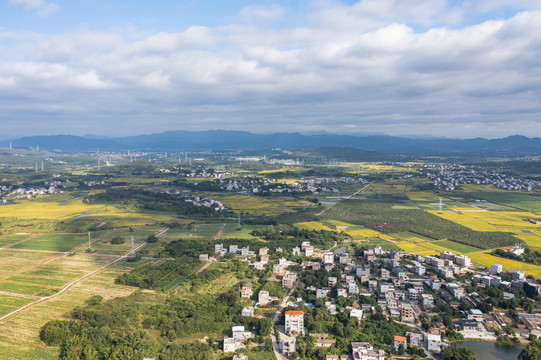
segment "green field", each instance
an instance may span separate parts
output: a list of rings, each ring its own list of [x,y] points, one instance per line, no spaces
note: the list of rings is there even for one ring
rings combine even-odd
[[[480,250],[480,249],[466,245],[447,240],[445,241],[440,241],[434,242],[428,245],[430,248],[430,245],[437,245],[448,249],[454,252],[461,254],[466,254],[472,252],[476,252]]]
[[[13,246],[12,248],[19,249],[43,250],[50,251],[54,251],[65,252],[71,250],[71,249],[84,243],[87,239],[84,235],[76,234],[57,234],[53,235],[43,235],[20,243]]]
[[[6,315],[8,313],[24,305],[33,301],[33,299],[21,297],[11,296],[0,294],[0,316]]]

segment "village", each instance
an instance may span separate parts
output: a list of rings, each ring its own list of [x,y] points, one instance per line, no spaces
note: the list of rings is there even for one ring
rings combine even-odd
[[[266,247],[254,251],[247,247],[215,245],[215,255],[201,254],[199,260],[212,262],[227,254],[233,254],[236,261],[248,262],[256,269],[272,268],[273,276],[269,281],[275,281],[288,290],[287,295],[280,299],[267,291],[256,292],[247,282],[240,290],[240,296],[244,304],[250,304],[242,309],[242,316],[255,317],[258,309],[271,310],[274,330],[271,335],[277,359],[295,359],[299,352],[298,339],[310,338],[316,348],[331,349],[338,339],[333,334],[314,332],[307,328],[305,317],[307,312],[324,311],[331,316],[346,316],[361,325],[371,317],[377,315],[406,326],[408,330],[395,336],[386,348],[375,348],[370,342],[350,342],[350,354],[325,354],[327,360],[380,360],[400,357],[406,353],[437,359],[444,349],[457,340],[474,339],[481,341],[506,341],[514,344],[541,335],[541,312],[532,310],[534,301],[539,301],[541,287],[522,271],[503,272],[501,264],[494,264],[488,269],[474,265],[469,257],[443,250],[438,256],[422,256],[396,251],[385,251],[378,245],[368,248],[357,248],[353,255],[341,247],[334,251],[316,249],[308,241],[299,246],[287,251],[281,248],[270,249]],[[223,339],[223,353],[233,353],[250,345],[257,334],[244,326],[233,326],[230,335]],[[307,286],[305,274],[315,272],[324,275],[324,286]],[[234,359],[247,360],[246,356],[237,354]],[[513,248],[517,253],[521,248]]]

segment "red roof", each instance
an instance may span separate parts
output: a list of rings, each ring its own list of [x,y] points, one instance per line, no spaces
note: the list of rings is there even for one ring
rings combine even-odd
[[[292,316],[299,315],[304,315],[304,312],[303,311],[299,311],[289,310],[291,311],[286,311],[285,314],[288,315],[294,315]]]
[[[405,343],[407,340],[407,338],[402,336],[395,336],[394,339],[394,341],[398,341],[403,342]]]

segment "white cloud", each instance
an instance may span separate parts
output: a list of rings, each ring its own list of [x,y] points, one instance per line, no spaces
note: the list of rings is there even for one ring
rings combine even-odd
[[[48,118],[48,127],[69,129],[71,118],[101,121],[111,131],[129,128],[135,133],[153,129],[188,128],[230,128],[256,131],[325,130],[338,132],[359,131],[379,131],[393,134],[430,132],[439,135],[490,136],[489,131],[498,136],[516,122],[531,134],[541,136],[541,107],[538,103],[541,93],[541,16],[540,8],[517,12],[506,18],[479,21],[472,25],[447,25],[448,3],[441,1],[417,1],[365,0],[351,6],[323,1],[309,13],[302,25],[273,28],[252,22],[239,22],[240,17],[257,18],[244,8],[234,23],[218,27],[193,26],[184,31],[129,35],[119,32],[89,31],[72,34],[10,34],[9,41],[0,39],[0,46],[4,55],[0,62],[0,112],[10,119],[23,116]],[[420,19],[413,24],[405,19],[417,11]],[[458,19],[470,16],[461,10],[469,5],[463,1]],[[283,9],[268,17],[269,21],[281,16]],[[17,98],[17,102],[1,100]]]
[[[36,12],[37,15],[44,18],[49,16],[60,10],[60,8],[57,4],[51,3],[47,3],[43,0],[8,0],[11,4],[23,7],[25,10],[30,11]]]

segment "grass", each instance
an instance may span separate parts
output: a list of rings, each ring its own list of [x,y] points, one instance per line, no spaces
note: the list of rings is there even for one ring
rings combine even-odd
[[[119,262],[73,286],[70,290],[59,296],[46,302],[35,305],[0,323],[0,359],[50,360],[58,359],[59,351],[58,347],[46,347],[39,338],[39,330],[48,320],[58,319],[75,307],[83,305],[85,300],[94,295],[100,295],[106,300],[121,296],[127,296],[134,292],[136,288],[114,284],[114,280],[119,274],[143,263],[137,263]]]
[[[84,243],[86,239],[84,235],[76,234],[56,234],[54,235],[45,235],[34,238],[20,243],[13,246],[11,248],[20,249],[43,250],[50,251],[56,251],[65,252],[71,250],[71,249]]]
[[[28,235],[14,235],[12,236],[4,236],[0,237],[0,247],[4,247],[8,245],[12,244],[16,242],[24,239],[28,237]]]
[[[0,267],[0,276],[4,276],[10,273],[14,272],[43,260],[57,255],[46,253],[32,252],[10,251],[0,251],[1,266]]]
[[[11,296],[0,294],[0,316],[1,316],[5,315],[14,310],[24,305],[33,301],[33,299],[21,297]]]
[[[446,241],[438,241],[434,243],[433,243],[429,245],[433,245],[436,244],[440,246],[448,249],[456,253],[462,254],[466,254],[479,251],[479,249],[477,248],[462,244],[457,243],[452,241],[444,240]]]

